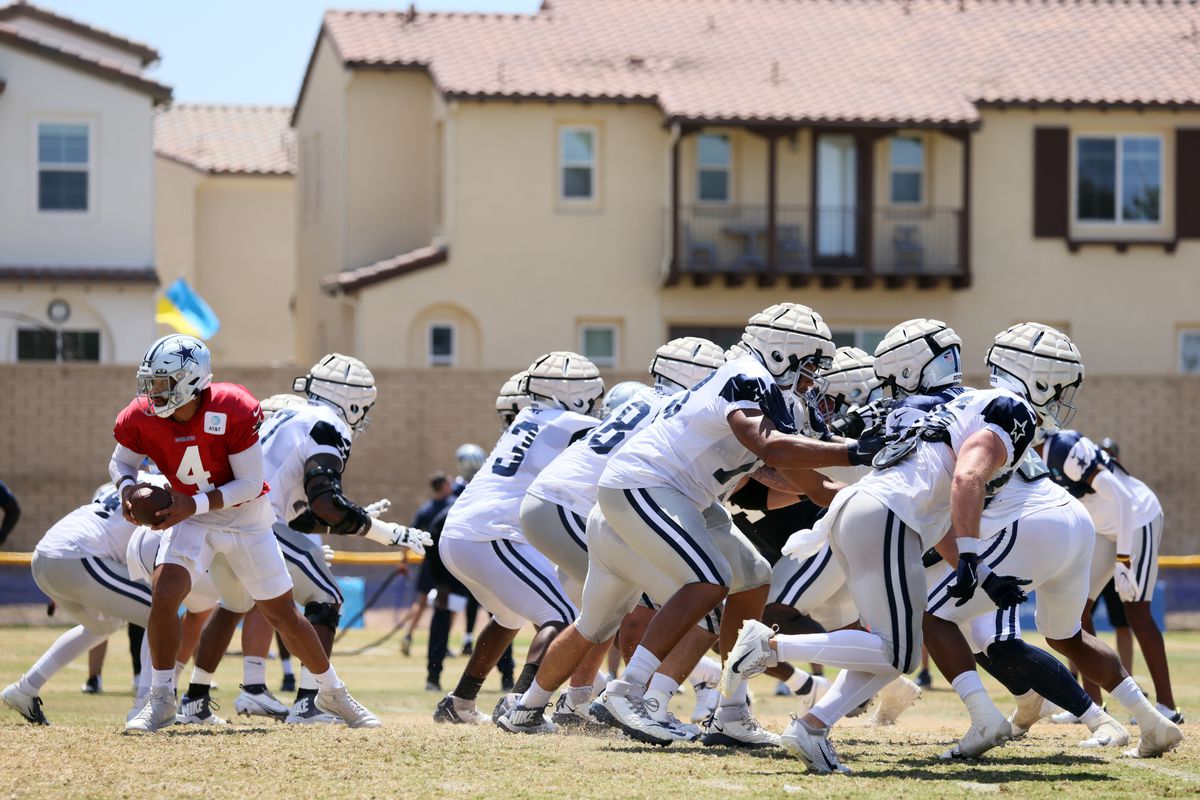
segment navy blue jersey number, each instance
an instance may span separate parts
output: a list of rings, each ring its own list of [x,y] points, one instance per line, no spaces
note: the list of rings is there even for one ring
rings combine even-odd
[[[539,430],[539,425],[531,421],[524,421],[514,425],[508,432],[517,438],[507,459],[498,459],[493,465],[492,469],[493,473],[506,477],[511,477],[516,474],[522,463]]]
[[[295,409],[282,409],[272,414],[265,424],[265,428],[261,433],[261,443],[265,444],[275,433],[282,424],[296,415]]]
[[[103,519],[108,519],[111,515],[119,506],[120,502],[117,490],[113,487],[97,498],[93,502],[95,515]]]
[[[588,438],[588,445],[596,454],[607,455],[625,439],[630,431],[634,430],[651,412],[650,405],[642,401],[632,401],[624,406],[609,420],[594,430]]]

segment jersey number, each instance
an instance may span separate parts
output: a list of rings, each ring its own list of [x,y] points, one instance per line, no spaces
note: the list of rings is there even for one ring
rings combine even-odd
[[[282,424],[295,415],[296,411],[292,409],[283,409],[274,413],[267,422],[265,426],[265,430],[261,432],[261,441],[264,444],[274,435]]]
[[[618,415],[595,430],[589,438],[588,445],[597,454],[605,455],[609,453],[623,441],[631,430],[635,429],[638,425],[651,411],[649,404],[641,401],[635,401],[625,406]]]
[[[528,449],[533,442],[539,430],[539,424],[529,421],[525,421],[513,426],[508,433],[516,436],[517,440],[507,460],[499,458],[493,465],[492,472],[505,477],[511,477],[516,474],[527,454]]]
[[[177,471],[176,476],[180,482],[189,485],[196,486],[199,492],[206,493],[214,488],[209,481],[211,474],[205,470],[200,457],[199,447],[194,444],[186,448]]]

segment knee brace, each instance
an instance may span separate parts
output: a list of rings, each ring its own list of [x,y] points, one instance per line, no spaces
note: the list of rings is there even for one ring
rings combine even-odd
[[[313,626],[320,625],[336,630],[340,620],[340,606],[336,604],[317,602],[308,602],[304,608],[304,616]]]

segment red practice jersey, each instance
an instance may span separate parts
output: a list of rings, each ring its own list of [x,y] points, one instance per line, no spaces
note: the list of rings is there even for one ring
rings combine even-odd
[[[117,442],[132,451],[148,456],[178,492],[190,495],[208,492],[233,480],[234,476],[229,456],[246,450],[258,442],[258,430],[264,418],[259,402],[241,385],[229,383],[213,383],[200,394],[200,408],[188,422],[145,415],[140,399],[136,398],[118,415],[113,433]],[[260,495],[269,492],[265,481]]]

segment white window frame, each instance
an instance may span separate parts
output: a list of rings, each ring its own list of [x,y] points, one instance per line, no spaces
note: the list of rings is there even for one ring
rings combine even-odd
[[[593,362],[597,367],[610,368],[616,368],[620,347],[620,327],[617,323],[589,322],[579,324],[579,352]],[[612,332],[612,354],[608,357],[594,357],[586,352],[586,345],[587,333],[593,330],[603,330]]]
[[[927,155],[928,146],[925,138],[918,135],[898,135],[888,138],[888,195],[889,205],[903,207],[915,207],[924,205],[926,192],[925,179],[925,171],[928,160]],[[921,162],[919,166],[915,167],[904,165],[897,167],[892,161],[892,149],[894,142],[899,139],[915,140],[920,146],[921,150]],[[894,183],[895,177],[898,173],[918,175],[918,199],[914,201],[895,201]]]
[[[84,217],[94,214],[96,193],[95,186],[95,151],[96,147],[95,126],[92,120],[79,118],[45,117],[33,120],[33,132],[32,136],[33,156],[31,160],[33,167],[32,200],[34,213],[38,215]],[[42,209],[40,205],[40,174],[44,170],[40,158],[40,129],[42,125],[73,125],[85,127],[87,131],[87,150],[88,160],[82,170],[77,164],[65,169],[60,165],[46,165],[46,171],[83,172],[87,174],[87,205],[85,209]]]
[[[734,178],[733,171],[734,154],[733,149],[733,137],[727,133],[703,133],[697,135],[695,151],[695,197],[698,204],[718,206],[727,205],[733,202],[733,182]],[[707,199],[701,197],[701,172],[708,171],[721,171],[722,167],[700,164],[700,138],[705,136],[723,138],[728,142],[728,162],[723,169],[727,177],[726,186],[727,192],[725,199]]]
[[[1167,223],[1164,217],[1166,184],[1164,179],[1166,155],[1165,140],[1161,134],[1149,133],[1115,133],[1081,132],[1074,135],[1071,170],[1072,182],[1071,188],[1072,218],[1076,225],[1096,227],[1119,225],[1125,227],[1161,227]],[[1116,141],[1115,166],[1114,204],[1115,217],[1111,220],[1080,219],[1079,214],[1079,141],[1085,139],[1111,139]],[[1123,190],[1124,186],[1123,163],[1124,143],[1126,139],[1152,139],[1158,141],[1159,155],[1158,184],[1159,188],[1158,220],[1123,220]]]
[[[831,326],[831,334],[835,336],[849,334],[853,337],[853,341],[852,346],[862,349],[873,355],[875,347],[865,347],[864,343],[868,334],[878,334],[881,339],[890,329],[885,327],[861,326]]]
[[[431,367],[456,367],[458,352],[458,342],[457,327],[453,322],[441,321],[435,321],[428,324],[426,334],[427,365]],[[433,352],[434,342],[434,330],[447,327],[451,333],[451,351],[449,355],[438,355]]]
[[[599,128],[595,125],[577,124],[562,124],[557,127],[558,145],[557,195],[560,202],[571,204],[595,204],[599,197],[599,160],[600,138]],[[590,133],[592,140],[591,160],[585,161],[567,159],[564,138],[567,132],[586,131]],[[590,196],[567,196],[565,191],[566,187],[565,175],[568,168],[586,168],[591,170]]]
[[[1200,367],[1193,371],[1186,368],[1184,361],[1184,343],[1186,338],[1193,336],[1200,340],[1200,326],[1184,327],[1179,329],[1177,335],[1177,373],[1184,375],[1196,375],[1200,374]]]

